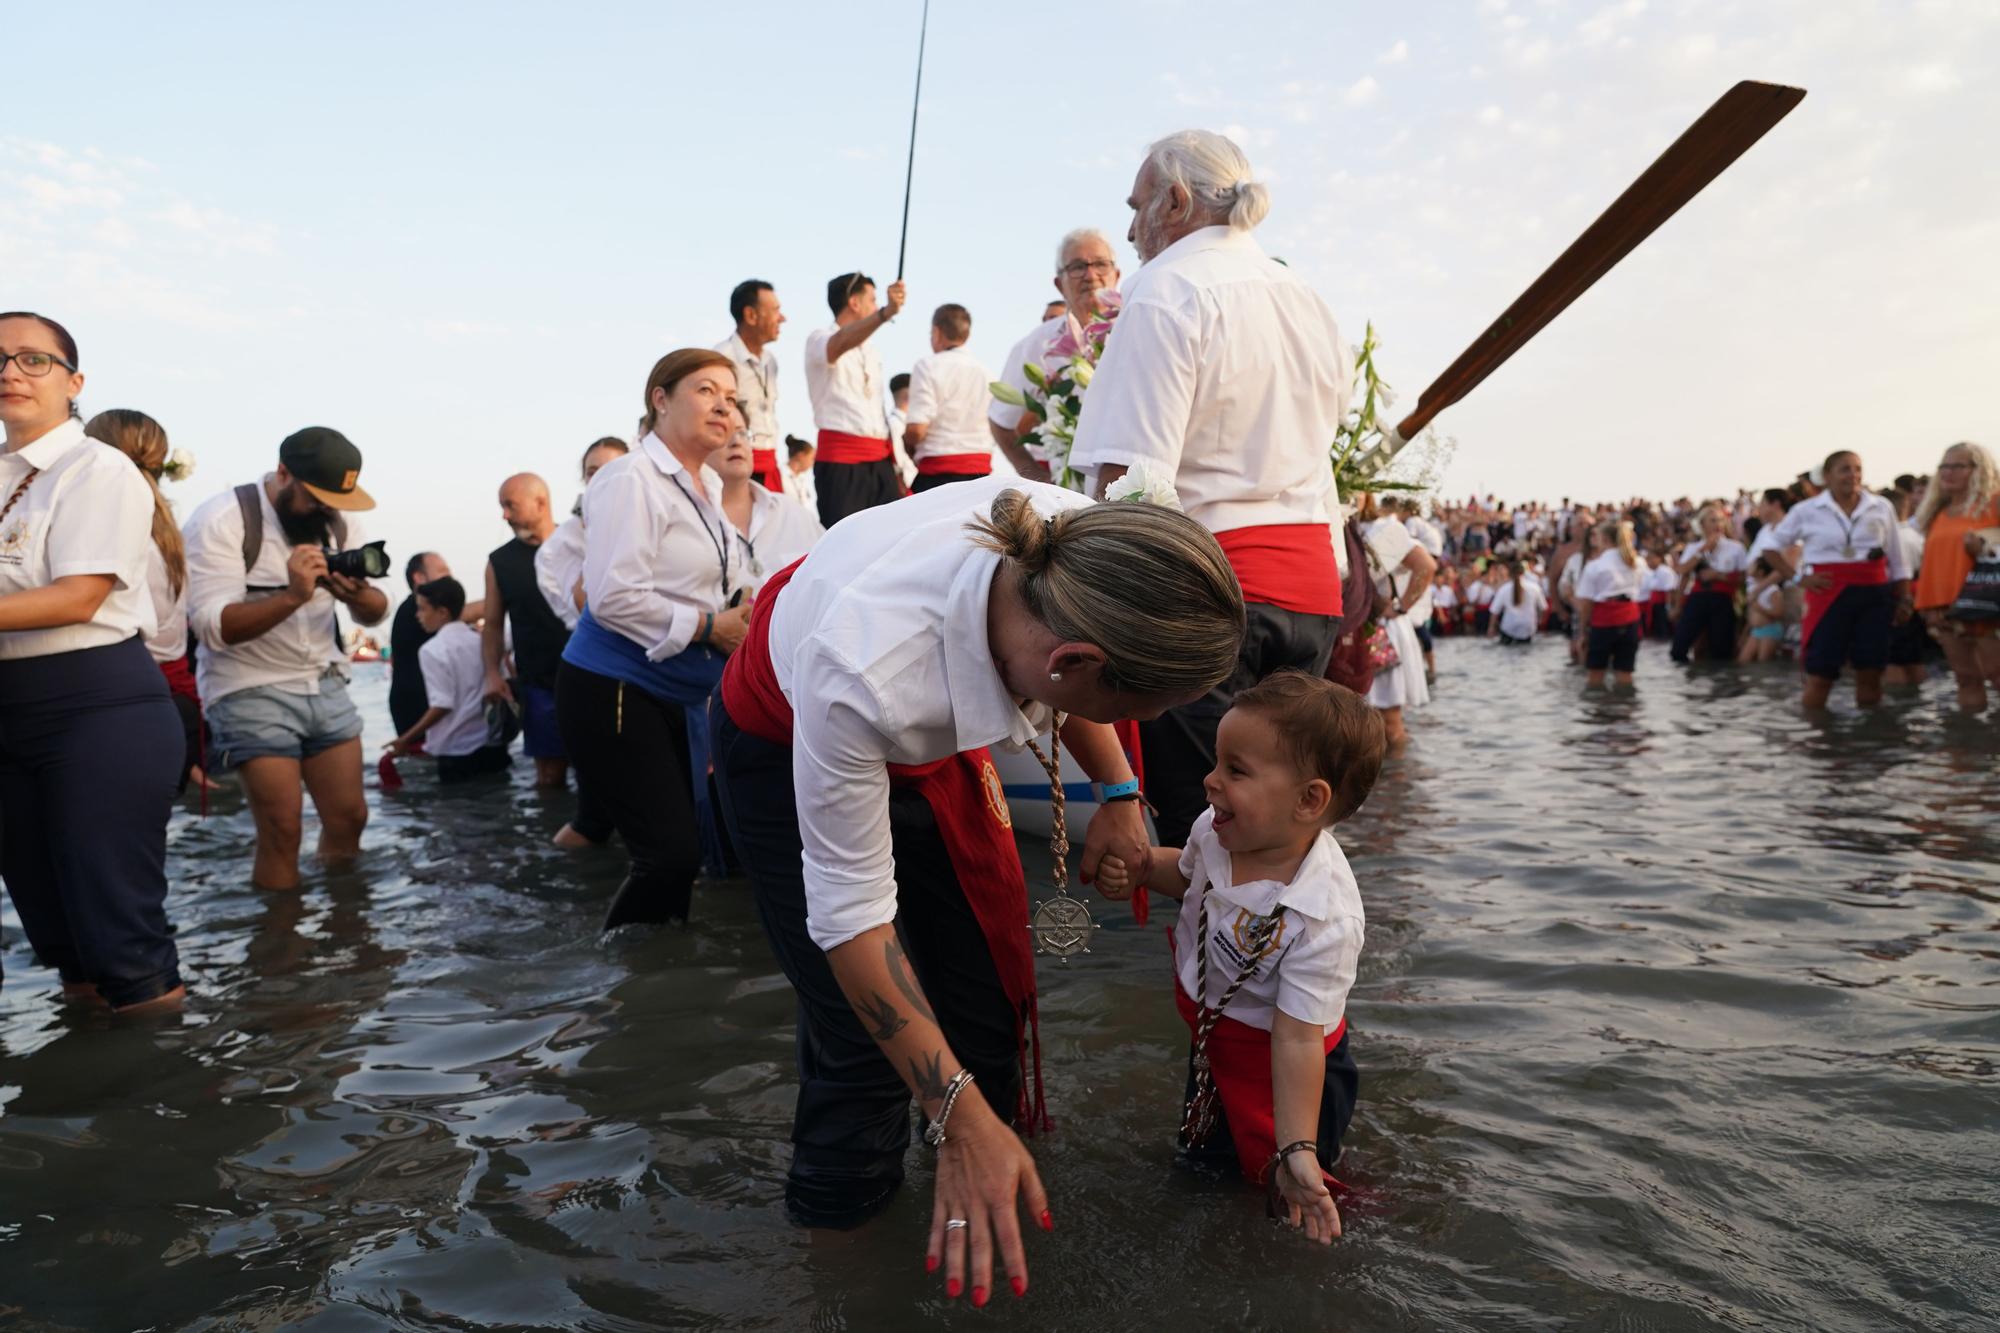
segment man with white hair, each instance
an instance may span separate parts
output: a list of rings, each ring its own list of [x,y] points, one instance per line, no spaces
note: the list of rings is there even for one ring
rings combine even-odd
[[[1031,361],[1040,362],[1047,349],[1067,328],[1080,340],[1082,327],[1098,314],[1097,293],[1116,292],[1121,277],[1111,241],[1100,231],[1089,227],[1071,231],[1059,242],[1054,284],[1062,296],[1044,312],[1044,320],[1016,342],[1001,365],[1001,381],[1025,395],[1030,387],[1022,366]],[[1022,476],[1049,481],[1048,466],[1033,457],[1020,441],[1032,415],[994,398],[988,410],[988,428],[997,446]]]
[[[1163,845],[1178,846],[1206,805],[1201,781],[1214,765],[1216,728],[1237,693],[1281,668],[1324,673],[1341,609],[1334,519],[1337,499],[1328,451],[1349,404],[1353,360],[1324,301],[1291,270],[1266,256],[1250,233],[1269,211],[1270,198],[1237,145],[1218,133],[1185,130],[1152,144],[1132,186],[1130,238],[1145,265],[1125,286],[1121,312],[1083,404],[1071,465],[1096,471],[1099,494],[1134,467],[1173,484],[1187,513],[1215,533],[1239,578],[1249,610],[1249,626],[1236,675],[1205,697],[1142,726],[1144,761]]]

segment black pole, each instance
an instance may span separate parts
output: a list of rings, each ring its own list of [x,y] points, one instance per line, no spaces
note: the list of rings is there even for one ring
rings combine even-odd
[[[927,25],[929,0],[924,0],[923,14],[920,29],[919,53],[913,102],[908,160],[906,168],[906,180],[896,279],[902,281],[907,245],[907,235],[913,175],[918,113],[920,105],[922,73]]]

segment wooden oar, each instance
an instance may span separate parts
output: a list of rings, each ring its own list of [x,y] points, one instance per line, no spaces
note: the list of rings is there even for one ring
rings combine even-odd
[[[1726,93],[1666,150],[1533,284],[1420,395],[1415,410],[1395,428],[1402,441],[1410,440],[1445,408],[1459,401],[1779,122],[1806,95],[1803,89],[1743,80]]]

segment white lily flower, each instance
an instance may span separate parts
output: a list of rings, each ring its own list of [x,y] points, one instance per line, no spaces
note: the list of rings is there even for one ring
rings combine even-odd
[[[1179,511],[1183,508],[1173,484],[1166,478],[1154,475],[1143,462],[1135,464],[1122,476],[1105,489],[1106,501],[1139,501]]]

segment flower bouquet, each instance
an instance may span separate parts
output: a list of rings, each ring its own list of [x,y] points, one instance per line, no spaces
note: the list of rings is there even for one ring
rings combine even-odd
[[[1073,323],[1050,344],[1039,361],[1027,361],[1022,368],[1030,388],[1025,394],[998,380],[988,386],[996,400],[1024,409],[1038,420],[1020,436],[1031,455],[1048,466],[1053,482],[1071,489],[1083,489],[1083,476],[1069,466],[1084,393],[1090,383],[1119,310],[1119,294],[1111,289],[1095,293],[1096,312],[1079,335]]]
[[[170,452],[161,469],[161,474],[164,479],[174,481],[185,481],[193,475],[195,468],[195,459],[191,451],[183,448],[174,448]]]

